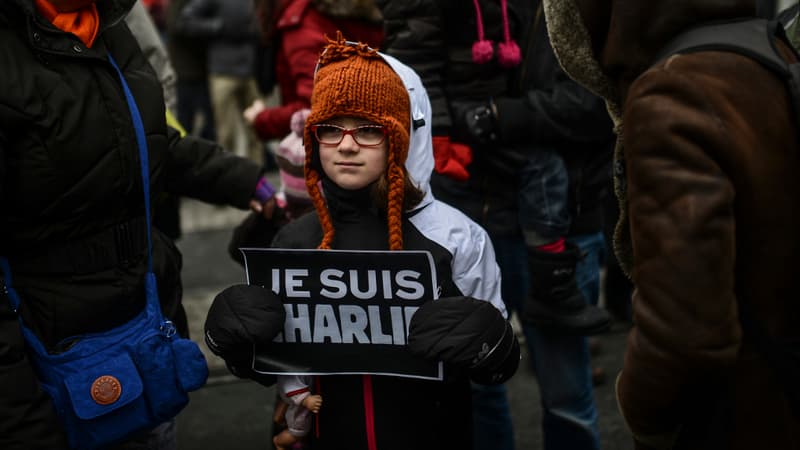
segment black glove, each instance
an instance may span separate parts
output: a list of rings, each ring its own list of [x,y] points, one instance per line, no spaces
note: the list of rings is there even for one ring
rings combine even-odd
[[[518,366],[520,357],[519,345],[509,323],[491,303],[468,297],[445,297],[425,304],[418,309],[412,318],[409,328],[408,346],[412,354],[425,359],[442,361],[456,367],[468,369],[471,380],[484,384],[498,384],[506,381],[514,374]]]
[[[285,318],[285,310],[280,297],[271,291],[260,286],[246,285],[235,285],[227,288],[216,296],[208,312],[205,324],[205,342],[212,352],[226,360],[229,366],[242,367],[250,367],[253,355],[253,348],[256,343],[269,343],[283,329]]]
[[[513,177],[526,162],[526,157],[516,146],[503,143],[500,135],[499,120],[494,102],[490,100],[489,102],[463,110],[459,128],[464,134],[461,138],[478,152],[476,160],[490,168],[501,177]]]
[[[497,142],[499,137],[498,133],[497,120],[493,104],[485,104],[466,110],[464,117],[465,131],[469,133],[469,138],[468,143],[473,143],[482,146],[490,145]]]

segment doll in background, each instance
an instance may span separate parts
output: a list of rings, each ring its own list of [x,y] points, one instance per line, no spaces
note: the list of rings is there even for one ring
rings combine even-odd
[[[277,404],[273,418],[273,422],[280,424],[285,424],[286,428],[273,437],[273,443],[277,450],[283,450],[291,448],[296,443],[302,441],[311,428],[311,413],[318,414],[322,405],[322,397],[311,393],[310,388],[312,377],[308,375],[286,375],[277,377],[277,391],[280,397],[281,401]]]

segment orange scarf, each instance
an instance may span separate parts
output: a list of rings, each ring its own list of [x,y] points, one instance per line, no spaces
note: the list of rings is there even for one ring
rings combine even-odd
[[[91,5],[74,12],[59,12],[46,0],[34,0],[38,11],[56,27],[61,30],[73,34],[81,40],[87,47],[91,48],[97,35],[99,27],[99,14],[96,6],[93,2]]]

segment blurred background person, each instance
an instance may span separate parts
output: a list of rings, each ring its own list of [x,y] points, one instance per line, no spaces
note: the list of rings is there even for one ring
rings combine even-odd
[[[181,12],[189,0],[170,0],[166,12],[166,44],[170,59],[176,74],[177,119],[189,134],[201,137],[208,140],[216,141],[215,126],[209,91],[207,51],[208,44],[206,39],[194,38],[182,33],[182,30],[177,24]]]
[[[261,100],[256,101],[243,111],[244,118],[250,123],[260,139],[266,141],[281,139],[289,134],[292,114],[301,109],[309,107],[315,67],[326,41],[325,36],[333,38],[338,29],[347,39],[366,43],[375,49],[380,48],[383,40],[382,16],[372,0],[258,0],[256,9],[259,20],[262,42],[271,48],[274,56],[274,74],[280,93],[280,104],[270,108]]]
[[[177,32],[184,36],[207,40],[207,57],[210,95],[214,113],[217,140],[222,147],[234,151],[259,163],[263,164],[263,155],[261,147],[251,129],[243,120],[241,111],[261,96],[253,76],[256,55],[258,34],[252,0],[189,0],[181,10],[175,25]]]

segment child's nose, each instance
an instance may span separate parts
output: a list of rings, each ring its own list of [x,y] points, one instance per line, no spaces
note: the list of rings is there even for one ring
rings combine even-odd
[[[352,134],[346,134],[341,141],[339,146],[340,150],[355,151],[359,151],[359,146],[355,140]]]

